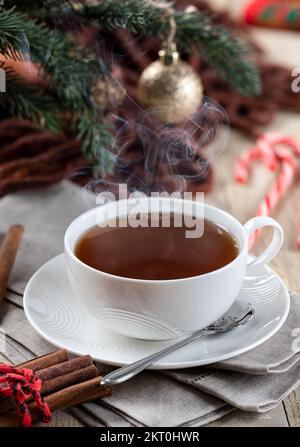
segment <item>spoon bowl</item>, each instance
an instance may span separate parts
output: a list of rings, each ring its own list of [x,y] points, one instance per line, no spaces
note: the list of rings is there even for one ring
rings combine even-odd
[[[211,325],[207,327],[207,330],[212,331],[216,333],[222,333],[231,331],[239,328],[243,326],[249,322],[255,314],[255,311],[249,303],[247,307],[244,302],[240,301],[236,301],[230,309],[219,319]]]

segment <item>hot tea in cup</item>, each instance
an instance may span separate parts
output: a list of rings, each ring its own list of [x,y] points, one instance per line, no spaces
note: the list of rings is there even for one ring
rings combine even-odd
[[[181,199],[147,197],[138,199],[140,216],[148,215],[149,209],[159,210],[155,226],[123,226],[122,222],[130,221],[129,205],[134,205],[134,199],[125,199],[117,203],[111,202],[88,211],[73,221],[67,230],[65,236],[65,257],[69,279],[76,299],[83,313],[87,311],[102,325],[121,334],[137,338],[155,340],[168,340],[204,328],[218,319],[230,308],[239,293],[246,274],[267,264],[278,252],[283,242],[283,232],[281,227],[274,219],[267,217],[255,217],[243,225],[231,215],[215,207]],[[248,254],[248,240],[252,233],[266,226],[273,227],[273,238],[270,244],[262,254],[250,262]],[[177,209],[183,209],[185,218],[193,218],[196,224],[202,224],[203,236],[186,238],[187,227],[176,227]],[[169,228],[158,224],[172,209]],[[109,224],[116,221],[122,224],[116,227]]]
[[[109,225],[105,228],[93,227],[81,236],[75,247],[75,254],[81,261],[97,270],[121,277],[146,280],[169,280],[193,277],[217,270],[232,262],[237,256],[239,251],[238,244],[234,237],[225,229],[208,220],[204,220],[204,231],[201,237],[189,238],[185,235],[190,229],[183,222],[183,226],[176,226],[176,217],[172,215],[168,226],[163,226],[164,218],[160,215],[156,226],[151,226],[149,221],[148,226],[134,228],[121,226],[113,227]]]

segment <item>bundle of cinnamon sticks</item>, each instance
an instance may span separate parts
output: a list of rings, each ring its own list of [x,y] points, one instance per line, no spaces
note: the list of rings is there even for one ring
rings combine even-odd
[[[49,405],[52,413],[57,410],[62,410],[84,402],[97,399],[108,396],[112,394],[112,388],[108,386],[100,386],[100,375],[90,356],[86,356],[70,359],[66,350],[60,350],[35,359],[17,366],[17,367],[32,369],[42,381],[42,386],[41,393],[44,397],[44,401]],[[20,425],[20,420],[13,398],[0,398],[0,427],[15,427]],[[30,402],[28,406],[31,415],[32,421],[38,421],[40,414],[36,402]]]
[[[33,370],[42,382],[41,393],[45,401],[50,407],[51,413],[59,409],[64,409],[87,401],[109,396],[112,392],[112,388],[100,386],[100,378],[99,373],[90,356],[84,356],[77,358],[70,359],[66,350],[60,350],[50,354],[37,358],[17,366],[19,368],[25,368]],[[0,308],[5,295],[7,284],[17,253],[23,233],[23,227],[20,225],[12,225],[4,236],[0,246]],[[12,397],[1,398],[1,387],[0,390],[0,427],[20,426],[20,420],[15,402]],[[40,413],[36,402],[31,401],[28,406],[31,416],[33,422],[39,419]]]

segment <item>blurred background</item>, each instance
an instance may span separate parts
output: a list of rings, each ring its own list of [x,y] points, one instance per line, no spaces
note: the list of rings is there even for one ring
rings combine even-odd
[[[212,191],[215,168],[212,159],[226,147],[228,132],[224,134],[223,141],[217,140],[217,129],[222,124],[237,131],[239,140],[232,147],[227,160],[232,167],[234,151],[242,152],[264,132],[274,129],[299,138],[296,121],[300,108],[300,94],[292,91],[293,70],[300,66],[299,44],[300,4],[298,0],[251,1],[201,0],[163,2],[158,0],[121,2],[106,0],[72,0],[64,2],[37,0],[29,3],[6,2],[0,13],[1,35],[0,61],[6,76],[6,91],[0,94],[0,196],[22,189],[46,186],[68,178],[83,185],[96,178],[95,186],[127,182],[132,189],[174,189],[181,182],[191,191]],[[168,146],[177,150],[160,150],[158,137],[156,150],[145,147],[145,135],[140,129],[149,127],[158,134],[171,128],[179,131]],[[168,58],[179,58],[179,71],[158,60],[158,54],[166,43],[177,47],[167,48]],[[155,120],[144,122],[150,108],[156,108]],[[206,97],[213,101],[201,108],[201,100]],[[232,172],[222,167],[230,184]],[[177,142],[180,131],[185,133],[184,141]],[[147,180],[145,188],[145,167],[147,163]],[[165,111],[157,115],[159,107]]]

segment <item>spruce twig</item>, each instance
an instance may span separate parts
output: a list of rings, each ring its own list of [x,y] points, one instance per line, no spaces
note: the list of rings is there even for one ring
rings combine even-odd
[[[108,150],[112,145],[111,128],[105,124],[104,117],[100,110],[95,111],[90,98],[91,88],[101,74],[100,66],[97,60],[89,58],[83,49],[79,47],[67,36],[29,19],[19,13],[15,13],[30,44],[30,59],[41,66],[48,80],[50,89],[52,87],[61,109],[71,109],[74,115],[73,128],[78,138],[82,138],[83,142],[82,150],[88,159],[94,163],[100,172],[109,171],[112,167],[112,157]],[[21,117],[30,119],[40,125],[44,122],[45,126],[54,130],[59,128],[58,122],[51,113],[51,109],[56,102],[34,87],[27,85],[23,88],[20,84],[11,78],[7,85],[6,99],[11,111]],[[44,113],[44,120],[40,119]],[[37,112],[40,105],[40,113]]]
[[[59,114],[61,109],[54,97],[47,94],[41,89],[35,86],[26,83],[12,70],[3,63],[1,63],[0,68],[4,69],[6,74],[6,91],[0,94],[0,102],[2,107],[7,107],[11,114],[21,118],[26,118],[33,122],[38,127],[44,127],[55,133],[62,131],[62,126]]]
[[[6,10],[0,10],[0,53],[5,56],[14,58],[15,59],[20,59],[21,57],[20,52],[27,48],[28,42],[26,34],[24,28],[24,22],[23,18],[15,13],[15,7],[10,8],[12,9]]]
[[[174,15],[177,27],[176,39],[179,49],[187,54],[198,48],[202,56],[216,71],[222,78],[226,80],[238,91],[246,96],[254,96],[260,93],[261,89],[260,77],[252,57],[251,51],[243,40],[233,34],[225,27],[215,23],[212,17],[206,11],[187,12],[174,10]],[[35,10],[37,15],[41,19],[47,16],[67,15],[77,18],[80,23],[88,23],[92,20],[105,30],[109,32],[122,28],[126,29],[137,35],[159,36],[163,41],[169,35],[169,12],[176,6],[175,2],[152,2],[148,0],[102,0],[96,5],[91,6],[84,1],[78,1],[36,0],[32,2],[21,3],[23,10]]]

